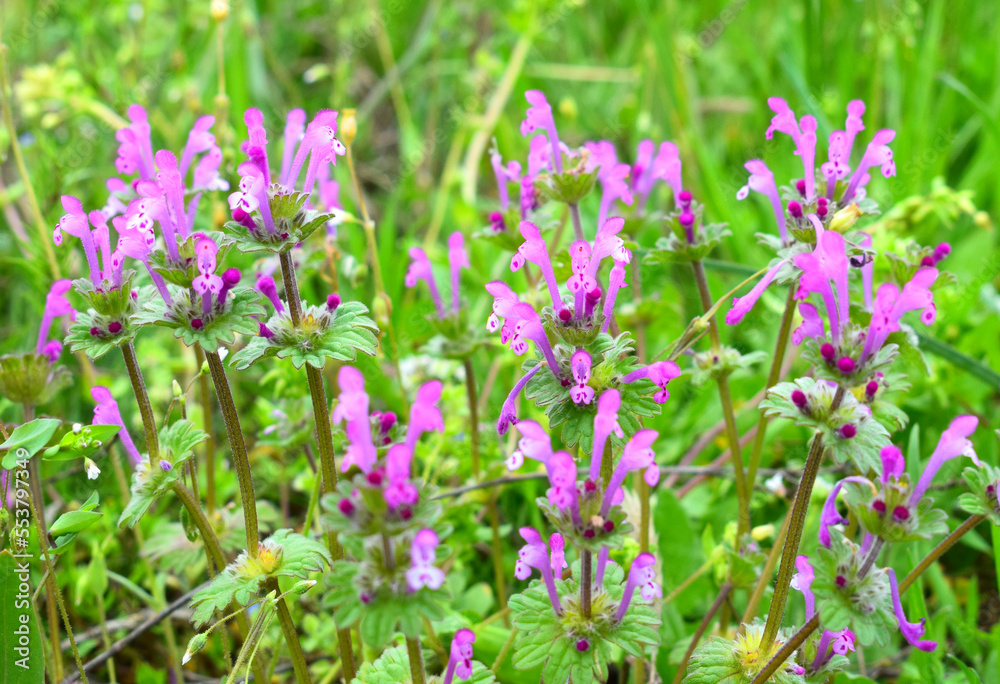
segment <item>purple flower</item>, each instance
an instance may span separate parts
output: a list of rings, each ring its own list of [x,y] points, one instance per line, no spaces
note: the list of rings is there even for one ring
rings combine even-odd
[[[967,438],[974,432],[978,425],[978,418],[971,415],[962,415],[955,418],[943,433],[922,474],[910,497],[910,506],[916,505],[927,490],[938,471],[945,462],[959,456],[968,456],[978,467],[982,466],[971,442]]]
[[[94,410],[93,425],[115,425],[121,428],[118,434],[120,440],[134,466],[138,466],[143,460],[122,419],[118,405],[108,388],[101,386],[96,386],[91,389],[91,396],[97,404]]]
[[[387,451],[385,475],[388,483],[383,493],[387,506],[394,511],[404,505],[413,506],[419,501],[419,490],[410,482],[412,450],[403,444],[395,444]]]
[[[520,302],[519,298],[507,284],[501,281],[493,281],[486,284],[485,288],[494,299],[492,307],[492,311],[487,321],[486,329],[490,332],[495,332],[501,327],[500,316],[504,317],[508,317],[513,306]],[[506,341],[502,339],[502,343],[506,344],[509,340],[509,336]]]
[[[810,620],[815,612],[815,594],[811,589],[811,585],[815,577],[814,570],[809,561],[808,557],[804,555],[799,555],[796,559],[796,567],[799,572],[792,576],[790,586],[802,593],[805,602],[806,620]]]
[[[784,244],[788,238],[785,214],[783,206],[773,174],[764,162],[760,160],[750,160],[744,166],[751,174],[748,183],[739,190],[736,196],[738,200],[744,200],[749,194],[750,190],[763,194],[770,200],[781,240]]]
[[[460,273],[461,269],[470,267],[467,253],[464,246],[464,235],[459,231],[455,231],[449,236],[448,243],[449,250],[448,255],[451,276],[452,296],[452,306],[454,314],[457,316],[460,309]]]
[[[530,577],[532,568],[539,570],[546,585],[549,597],[554,610],[557,614],[561,613],[561,605],[555,586],[550,559],[546,545],[537,531],[530,527],[522,527],[519,531],[522,537],[528,543],[519,550],[519,556],[515,566],[515,578],[524,580]]]
[[[770,125],[766,132],[766,138],[770,140],[775,130],[789,135],[793,140],[796,146],[795,154],[802,159],[804,170],[805,199],[810,200],[815,197],[815,167],[816,123],[815,118],[809,115],[803,116],[798,123],[794,113],[782,98],[773,97],[768,99],[768,105],[775,113]]]
[[[936,648],[937,643],[932,641],[920,640],[926,631],[925,624],[926,620],[922,619],[917,623],[908,623],[901,604],[895,571],[890,567],[885,570],[889,579],[893,605],[895,616],[901,632],[909,644],[923,651],[930,652]]]
[[[256,284],[256,289],[270,300],[276,312],[280,315],[284,313],[285,307],[278,295],[275,282],[271,276],[264,276],[259,278]]]
[[[603,225],[615,201],[619,199],[626,204],[632,206],[633,198],[627,181],[630,171],[629,164],[618,163],[614,145],[610,141],[586,142],[586,148],[590,151],[590,156],[587,166],[588,171],[598,168],[597,176],[602,188],[598,219],[598,225]]]
[[[896,171],[892,151],[888,146],[895,137],[895,132],[890,129],[884,129],[877,132],[867,147],[863,156],[851,177],[848,186],[841,199],[841,203],[846,203],[856,199],[860,199],[860,190],[864,188],[870,177],[867,171],[874,166],[880,166],[883,177],[888,178],[896,175]]]
[[[53,322],[56,317],[68,315],[72,317],[75,316],[75,312],[65,295],[72,287],[72,281],[68,279],[55,281],[46,296],[44,311],[38,334],[36,345],[36,353],[40,355],[48,355],[50,363],[55,363],[62,351],[62,343],[57,340],[48,343],[48,336]]]
[[[811,293],[817,293],[822,297],[829,319],[832,339],[836,345],[839,338],[842,324],[848,320],[849,310],[848,273],[849,263],[845,254],[843,236],[833,231],[826,231],[821,234],[817,233],[818,238],[816,248],[810,253],[796,255],[792,260],[803,272],[799,282],[798,298],[803,299]]]
[[[435,590],[440,589],[444,581],[444,572],[433,565],[436,559],[436,550],[439,543],[438,535],[431,529],[422,529],[415,534],[411,548],[411,566],[406,572],[407,585],[412,592],[425,587]]]
[[[601,329],[601,333],[606,332],[609,328],[615,305],[618,292],[623,288],[628,286],[626,279],[626,271],[625,267],[627,263],[616,259],[609,275],[608,290],[603,309],[604,320]]]
[[[837,498],[844,484],[848,482],[854,482],[871,486],[870,482],[865,478],[857,476],[853,476],[845,478],[837,483],[828,496],[822,510],[820,521],[819,540],[822,545],[828,548],[831,546],[832,541],[829,527],[833,525],[847,524],[848,520],[839,514],[837,510],[836,503]]]
[[[155,174],[153,153],[150,135],[150,128],[145,109],[139,105],[133,104],[126,110],[131,125],[116,132],[116,138],[120,144],[118,150],[118,157],[115,162],[118,172],[129,177],[139,171],[141,180],[151,180]]]
[[[283,133],[283,139],[282,162],[280,178],[281,183],[287,186],[293,157],[297,147],[302,140],[305,132],[306,112],[302,109],[298,108],[290,110],[286,116],[286,123]]]
[[[452,684],[455,676],[463,680],[469,679],[472,674],[472,665],[473,649],[472,645],[475,641],[475,634],[469,629],[460,629],[455,635],[451,643],[448,664],[444,675],[443,684]]]
[[[182,154],[179,169],[182,176],[186,175],[195,155],[210,151],[215,147],[215,136],[209,132],[215,121],[214,116],[208,115],[199,118],[189,132],[188,139]]]
[[[67,214],[60,219],[53,233],[53,239],[56,246],[62,246],[62,232],[67,233],[81,240],[87,261],[91,280],[96,289],[104,278],[98,263],[97,247],[88,222],[88,218],[79,200],[73,196],[64,195],[61,199],[62,205]]]
[[[203,312],[206,317],[211,314],[213,305],[212,294],[221,294],[225,284],[222,278],[214,274],[217,264],[217,258],[218,246],[210,237],[201,237],[195,244],[196,263],[200,275],[195,277],[192,282],[192,287],[197,293],[202,295]],[[224,301],[220,295],[219,302]],[[237,282],[239,274],[237,270]]]
[[[887,445],[880,450],[880,455],[882,466],[881,482],[888,483],[890,478],[898,479],[905,471],[905,460],[900,449],[894,445]]]
[[[528,221],[520,221],[520,232],[525,241],[519,246],[511,261],[511,271],[516,272],[523,266],[526,261],[536,265],[541,271],[549,289],[553,307],[559,310],[562,306],[558,286],[547,250],[547,244],[541,236],[539,229],[532,223]]]
[[[536,311],[530,304],[522,302],[513,306],[508,320],[512,317],[516,322],[514,326],[514,332],[516,336],[533,342],[544,357],[549,368],[556,377],[560,377],[560,369],[543,325]]]
[[[590,480],[597,480],[600,476],[600,467],[606,442],[610,435],[614,434],[620,439],[624,439],[625,434],[618,422],[618,411],[620,407],[620,395],[617,389],[608,389],[600,396],[594,422],[593,450],[590,471]]]
[[[597,232],[585,274],[591,277],[596,277],[602,260],[609,256],[626,264],[631,262],[631,254],[624,246],[624,240],[617,235],[623,230],[625,223],[624,218],[618,217],[613,217],[602,222]]]
[[[630,383],[643,378],[647,378],[660,388],[660,391],[654,394],[654,402],[661,404],[665,403],[670,397],[667,385],[671,380],[681,375],[681,371],[678,365],[672,361],[658,361],[627,374],[621,378],[621,383]]]
[[[554,172],[560,175],[563,171],[559,139],[551,108],[542,92],[535,90],[525,91],[525,97],[529,104],[524,121],[519,125],[522,136],[529,137],[536,129],[543,129],[547,134],[551,149],[551,160]]]
[[[807,338],[811,338],[819,340],[825,338],[826,333],[824,320],[813,305],[808,303],[799,303],[799,312],[803,319],[802,323],[793,331],[792,338],[794,344],[799,345]]]
[[[552,571],[555,577],[561,577],[563,570],[569,567],[565,557],[565,541],[562,535],[558,533],[555,533],[550,536],[549,545],[551,550],[550,559]]]
[[[340,390],[339,400],[332,414],[333,424],[339,424],[342,420],[346,422],[346,432],[349,443],[345,457],[341,464],[341,471],[346,472],[353,464],[366,473],[370,472],[377,459],[377,452],[372,440],[369,416],[369,398],[365,390],[364,378],[358,370],[349,366],[343,366],[338,373],[338,383]]]
[[[536,421],[518,421],[515,426],[522,436],[518,442],[518,449],[509,456],[506,463],[509,470],[517,470],[522,466],[525,457],[538,461],[547,467],[549,460],[553,454],[549,435]]]
[[[576,483],[576,465],[574,459],[566,452],[557,452],[550,457],[546,465],[551,486],[547,492],[548,501],[561,511],[570,509],[574,522],[577,526],[581,525]]]
[[[813,663],[813,669],[817,671],[824,666],[834,654],[843,655],[855,650],[855,637],[853,632],[848,627],[840,631],[834,632],[828,630],[824,630],[818,643],[816,657]]]
[[[666,182],[671,187],[675,204],[679,207],[681,203],[681,196],[683,192],[682,177],[682,166],[679,156],[678,149],[674,143],[667,141],[661,143],[657,155],[653,161],[652,174],[653,178]]]
[[[634,560],[630,569],[622,599],[614,618],[616,623],[621,622],[628,610],[636,589],[641,587],[641,597],[649,602],[658,596],[662,596],[662,589],[655,581],[655,557],[648,553],[642,553]]]
[[[506,211],[509,205],[508,182],[519,182],[520,178],[521,166],[519,162],[513,160],[504,166],[499,151],[493,150],[491,154],[491,164],[496,177],[498,189],[498,195],[501,211]]]
[[[446,316],[443,303],[434,277],[431,263],[423,249],[413,246],[408,252],[412,260],[405,276],[405,286],[410,287],[415,287],[418,281],[424,281],[429,289],[440,319]]]
[[[870,325],[861,357],[862,363],[880,349],[890,334],[900,329],[899,323],[905,313],[922,308],[921,321],[927,326],[935,321],[936,313],[931,287],[939,274],[936,268],[924,268],[916,272],[911,280],[904,285],[902,292],[892,283],[883,284],[878,290],[874,302]]]
[[[581,348],[573,354],[571,361],[571,367],[573,376],[575,383],[570,392],[571,400],[577,404],[590,404],[594,397],[594,389],[587,384],[590,378],[592,360],[590,354]]]
[[[423,433],[433,431],[444,432],[444,427],[442,415],[437,404],[440,400],[442,389],[442,382],[434,380],[426,383],[418,389],[416,398],[411,407],[407,432],[406,446],[412,451],[415,447],[417,441]]]
[[[497,431],[499,435],[505,435],[510,426],[518,423],[515,408],[515,404],[519,395],[531,378],[543,368],[543,364],[538,364],[528,371],[517,381],[505,400],[501,410],[501,414],[498,420],[497,427]],[[518,462],[513,453],[507,461],[508,470],[517,470],[523,462],[523,458]]]
[[[754,287],[751,291],[742,297],[734,297],[732,307],[725,317],[725,322],[729,325],[739,324],[764,292],[777,277],[788,261],[782,260],[769,270],[765,275]]]
[[[606,518],[612,506],[620,502],[622,496],[620,489],[628,472],[644,468],[647,484],[652,480],[658,480],[658,471],[655,461],[655,454],[652,449],[652,445],[658,437],[658,431],[646,429],[638,432],[626,443],[625,447],[610,481],[606,486],[600,512],[601,516]],[[656,478],[650,473],[651,469],[657,471]]]

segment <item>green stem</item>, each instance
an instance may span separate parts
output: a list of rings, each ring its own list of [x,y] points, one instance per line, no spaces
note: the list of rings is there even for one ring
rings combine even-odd
[[[786,515],[769,554],[743,614],[741,624],[750,624],[756,616],[758,608],[777,564],[783,543],[788,532],[791,516]]]
[[[790,287],[779,330],[778,337],[765,390],[769,389],[779,382],[786,352],[795,310],[795,295],[797,288],[797,283],[793,283]],[[764,442],[769,420],[765,409],[760,409],[760,416],[750,458],[746,480],[748,489],[752,493],[763,449]]]
[[[683,658],[673,681],[673,684],[680,684],[684,677],[688,663],[701,638],[716,614],[722,606],[732,590],[732,585],[727,582],[721,587],[720,592],[698,627]]]
[[[906,591],[914,582],[925,571],[967,533],[984,521],[985,515],[972,515],[939,543],[899,584],[900,593]]]
[[[816,433],[801,476],[791,511],[788,532],[782,549],[781,562],[774,592],[761,642],[761,652],[769,653],[780,627],[789,593],[789,587],[794,570],[795,562],[804,529],[812,491],[824,454],[821,434]],[[831,413],[838,409],[845,394],[844,387],[838,387],[830,408]]]
[[[130,341],[120,347],[122,352],[142,420],[146,439],[151,468],[157,467],[160,461],[158,435],[155,418],[146,388],[141,370],[139,367],[133,343]]]
[[[259,536],[255,494],[249,460],[239,417],[221,359],[218,353],[205,351],[206,356],[224,420],[233,458],[233,464],[237,475],[245,521],[247,551],[251,558],[256,558],[259,553]]]
[[[739,509],[738,530],[738,538],[750,531],[750,493],[745,475],[740,446],[739,436],[727,375],[721,374],[716,378],[726,426],[727,438],[731,451]],[[692,267],[702,305],[706,313],[712,309],[713,303],[703,265],[700,261],[693,261]],[[713,354],[720,354],[721,344],[717,320],[712,316],[708,322],[711,347]]]
[[[306,660],[299,639],[295,624],[284,597],[279,597],[276,602],[278,619],[283,635],[288,646],[296,678],[297,684],[311,684],[311,678]],[[276,595],[281,593],[276,578],[271,578],[265,585],[266,591],[274,591]]]
[[[200,401],[202,410],[202,416],[203,428],[208,436],[205,445],[206,479],[207,490],[206,495],[206,501],[209,517],[213,515],[216,509],[215,461],[216,447],[216,441],[213,426],[213,416],[211,395],[209,389],[209,377],[202,371],[206,360],[205,355],[200,345],[195,345],[195,352],[198,365]]]
[[[338,480],[329,408],[321,371],[310,364],[306,364],[306,372],[313,408],[320,461],[320,469],[324,494],[335,492]],[[279,256],[286,299],[289,307],[290,316],[295,326],[300,324],[302,306],[295,275],[293,262],[289,253],[285,252]],[[337,628],[339,650],[345,677],[348,683],[356,677],[356,673],[351,635],[349,629]],[[328,547],[334,563],[344,557],[343,550],[333,532],[327,532]]]
[[[421,645],[418,637],[406,636],[406,645],[410,667],[412,684],[426,684]]]
[[[568,203],[568,205],[573,224],[575,240],[582,241],[586,239],[584,235],[578,203]]]
[[[582,550],[580,554],[581,568],[579,580],[580,584],[580,599],[583,618],[587,620],[591,620],[592,596],[592,587],[593,583],[592,572],[592,553],[588,550]]]
[[[781,647],[777,652],[753,680],[751,684],[764,684],[770,681],[770,677],[785,663],[819,626],[821,617],[816,613],[805,623],[801,629],[797,632],[786,642]]]
[[[614,464],[613,461],[613,455],[611,442],[609,439],[605,445],[602,455],[600,470],[600,476],[605,487],[607,487],[613,475]]]

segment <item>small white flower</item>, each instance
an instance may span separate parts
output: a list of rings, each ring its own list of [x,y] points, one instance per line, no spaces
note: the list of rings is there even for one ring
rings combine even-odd
[[[84,465],[87,476],[89,480],[97,479],[101,472],[94,461],[89,458],[84,458]]]

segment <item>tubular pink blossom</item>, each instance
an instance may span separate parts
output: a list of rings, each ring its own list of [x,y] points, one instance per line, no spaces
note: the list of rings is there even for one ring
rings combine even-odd
[[[59,221],[53,235],[55,244],[59,247],[62,243],[62,231],[81,239],[87,261],[92,284],[98,288],[102,280],[102,273],[99,266],[96,245],[85,213],[79,200],[73,196],[64,195],[61,199],[63,208],[67,213]]]
[[[863,186],[869,176],[868,171],[872,166],[880,166],[883,176],[887,178],[895,176],[896,172],[893,160],[893,154],[889,145],[895,137],[895,131],[888,129],[882,129],[876,133],[872,140],[868,145],[862,158],[852,175],[848,186],[841,199],[842,204],[851,201],[856,195],[859,188]]]
[[[452,298],[452,307],[454,314],[458,315],[460,308],[460,273],[461,269],[470,267],[467,253],[464,246],[464,235],[459,231],[455,231],[449,236],[448,245],[449,249],[448,256],[451,276]]]
[[[127,114],[131,125],[116,132],[116,138],[119,142],[118,157],[115,162],[116,168],[120,174],[130,176],[138,172],[142,180],[152,179],[155,173],[149,123],[145,109],[139,105],[135,104],[128,107]]]
[[[518,424],[515,409],[515,402],[520,393],[529,381],[543,368],[543,364],[537,364],[523,375],[515,384],[508,396],[504,402],[497,425],[497,431],[499,435],[504,435],[508,431],[510,426]],[[523,457],[520,462],[512,461],[518,464],[512,467],[512,462],[509,458],[507,462],[508,469],[513,470],[517,469],[523,461]]]
[[[725,317],[725,322],[729,325],[739,324],[764,292],[777,277],[788,261],[782,260],[768,271],[765,275],[754,287],[750,292],[742,297],[734,297],[732,307]]]
[[[522,537],[527,543],[519,552],[519,558],[515,567],[515,576],[519,579],[527,579],[531,573],[531,569],[539,570],[545,583],[553,609],[557,614],[561,614],[561,606],[558,594],[556,590],[549,555],[545,543],[537,531],[530,527],[522,527],[519,531]]]
[[[528,221],[521,221],[519,228],[524,241],[519,247],[511,262],[511,271],[517,271],[522,267],[525,260],[536,265],[541,271],[548,287],[553,307],[558,310],[562,304],[558,286],[547,250],[547,244],[541,236],[539,229],[532,223]]]
[[[72,287],[72,280],[65,279],[54,282],[47,295],[42,319],[39,328],[36,346],[36,353],[40,355],[44,353],[47,345],[48,337],[54,319],[60,316],[73,315],[74,311],[69,301],[65,295]]]
[[[409,251],[411,262],[405,277],[405,283],[407,287],[415,287],[418,281],[424,281],[429,289],[437,311],[439,318],[444,318],[446,314],[433,272],[431,262],[422,248],[412,247]]]
[[[954,419],[946,430],[942,434],[939,441],[910,497],[910,505],[916,505],[927,490],[939,470],[944,463],[959,456],[968,456],[978,467],[982,466],[971,442],[967,438],[974,432],[978,425],[978,418],[972,415],[960,415]]]
[[[609,328],[611,320],[613,314],[618,292],[623,288],[629,286],[625,280],[626,274],[625,264],[627,262],[615,260],[615,264],[609,275],[608,290],[603,309],[604,320],[601,329],[602,333],[606,332]]]
[[[576,484],[576,465],[574,459],[566,452],[557,452],[550,457],[546,466],[551,487],[547,491],[548,500],[560,510],[570,509],[574,524],[580,527],[581,523]]]
[[[824,338],[826,333],[825,324],[815,307],[811,304],[803,302],[798,305],[799,312],[804,321],[793,331],[792,338],[793,344],[800,345],[807,338],[811,338],[819,340]]]
[[[287,114],[283,137],[284,141],[281,172],[279,178],[281,184],[287,187],[289,183],[289,173],[296,148],[302,140],[305,130],[306,112],[302,109],[292,109]]]
[[[93,425],[115,425],[121,427],[118,436],[134,467],[139,465],[143,460],[122,419],[118,405],[108,388],[101,386],[96,386],[91,389],[91,396],[97,404],[94,409]]]
[[[628,264],[631,260],[631,254],[624,246],[624,240],[617,235],[623,230],[625,222],[623,217],[612,217],[602,222],[595,237],[594,243],[585,274],[592,278],[596,277],[601,261],[605,258],[610,256],[615,260]]]
[[[444,433],[443,417],[437,405],[440,399],[442,390],[442,382],[434,380],[426,383],[419,388],[414,402],[411,407],[406,442],[407,447],[413,450],[419,437],[425,432],[437,431]]]
[[[451,643],[449,659],[442,684],[452,684],[455,676],[462,680],[468,680],[472,674],[473,643],[475,642],[475,634],[469,629],[460,629],[455,635]]]
[[[556,174],[561,174],[563,170],[559,139],[551,108],[542,92],[537,90],[530,90],[525,92],[525,98],[529,104],[524,121],[520,125],[521,134],[526,137],[530,135],[537,129],[543,129],[548,136],[551,148],[551,157],[552,167]]]
[[[921,639],[926,631],[925,619],[921,619],[919,623],[911,623],[907,620],[901,604],[898,585],[895,572],[891,567],[885,570],[889,580],[894,612],[901,632],[908,643],[922,651],[929,652],[935,650],[938,643]]]
[[[808,557],[804,555],[799,555],[796,559],[796,568],[799,572],[793,575],[790,586],[802,593],[805,603],[805,614],[806,620],[810,620],[815,612],[815,595],[811,588],[811,584],[815,577],[814,570],[809,561]]]
[[[590,478],[596,481],[600,476],[600,467],[606,442],[610,435],[614,434],[620,439],[624,439],[625,434],[618,422],[618,411],[620,407],[620,395],[617,389],[608,389],[600,396],[594,422],[594,433],[592,459],[590,469]]]
[[[343,366],[338,373],[338,383],[340,390],[338,401],[332,412],[332,422],[338,425],[342,420],[346,422],[346,432],[350,445],[341,464],[341,469],[344,473],[353,465],[357,465],[363,472],[368,473],[377,460],[377,452],[372,440],[369,416],[369,397],[366,392],[364,378],[358,370],[349,366]]]
[[[662,591],[655,581],[655,557],[648,553],[642,553],[634,560],[630,569],[623,596],[615,615],[614,622],[619,624],[625,616],[632,600],[636,589],[642,587],[641,594],[644,600],[651,600],[657,595],[662,596]]]
[[[610,481],[606,485],[600,511],[601,516],[606,518],[622,484],[629,471],[649,468],[655,462],[655,454],[652,449],[652,445],[658,437],[659,433],[654,430],[645,429],[638,432],[626,443],[625,447]]]
[[[670,397],[667,385],[671,380],[681,375],[681,371],[678,365],[672,361],[658,361],[627,374],[620,379],[622,383],[630,383],[640,379],[647,378],[661,389],[654,396],[654,401],[660,404],[665,403]]]
[[[764,162],[760,160],[750,160],[745,165],[745,169],[751,173],[748,183],[739,190],[736,196],[738,200],[745,199],[751,190],[764,195],[770,200],[779,232],[782,242],[786,242],[788,238],[785,213],[773,174]]]
[[[671,187],[674,201],[677,207],[682,206],[680,197],[683,191],[682,176],[682,165],[677,147],[673,142],[666,141],[661,143],[657,154],[653,162],[652,174],[653,178],[664,181]]]
[[[256,289],[267,297],[271,302],[276,311],[280,316],[284,311],[285,307],[278,295],[275,282],[271,276],[264,276],[259,278],[256,284]]]
[[[436,550],[439,543],[438,535],[431,529],[422,529],[415,534],[411,548],[411,568],[407,570],[406,575],[407,584],[410,591],[416,591],[425,587],[434,590],[440,589],[444,582],[444,572],[433,565],[436,559]]]
[[[507,460],[508,470],[517,470],[523,462],[525,457],[538,461],[547,467],[549,460],[553,455],[550,436],[537,422],[528,420],[516,423],[516,427],[522,436],[518,442],[518,448]]]
[[[179,170],[182,177],[186,175],[195,155],[211,150],[215,145],[215,136],[209,132],[215,122],[215,116],[207,115],[199,118],[189,132],[188,138],[180,160]]]

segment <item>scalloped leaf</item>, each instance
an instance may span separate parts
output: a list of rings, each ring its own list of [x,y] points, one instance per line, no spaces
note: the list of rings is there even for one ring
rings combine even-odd
[[[182,340],[187,346],[199,345],[208,352],[217,351],[220,346],[235,344],[236,334],[257,335],[259,327],[255,316],[263,316],[266,310],[259,304],[259,295],[251,288],[234,288],[223,312],[215,312],[206,322],[203,317],[200,300],[193,304],[189,298],[189,292],[170,285],[170,290],[173,306],[168,309],[162,301],[151,301],[131,318],[136,325],[152,324],[171,328],[176,339]],[[203,327],[199,329],[192,328],[191,321],[196,318],[203,321]]]

